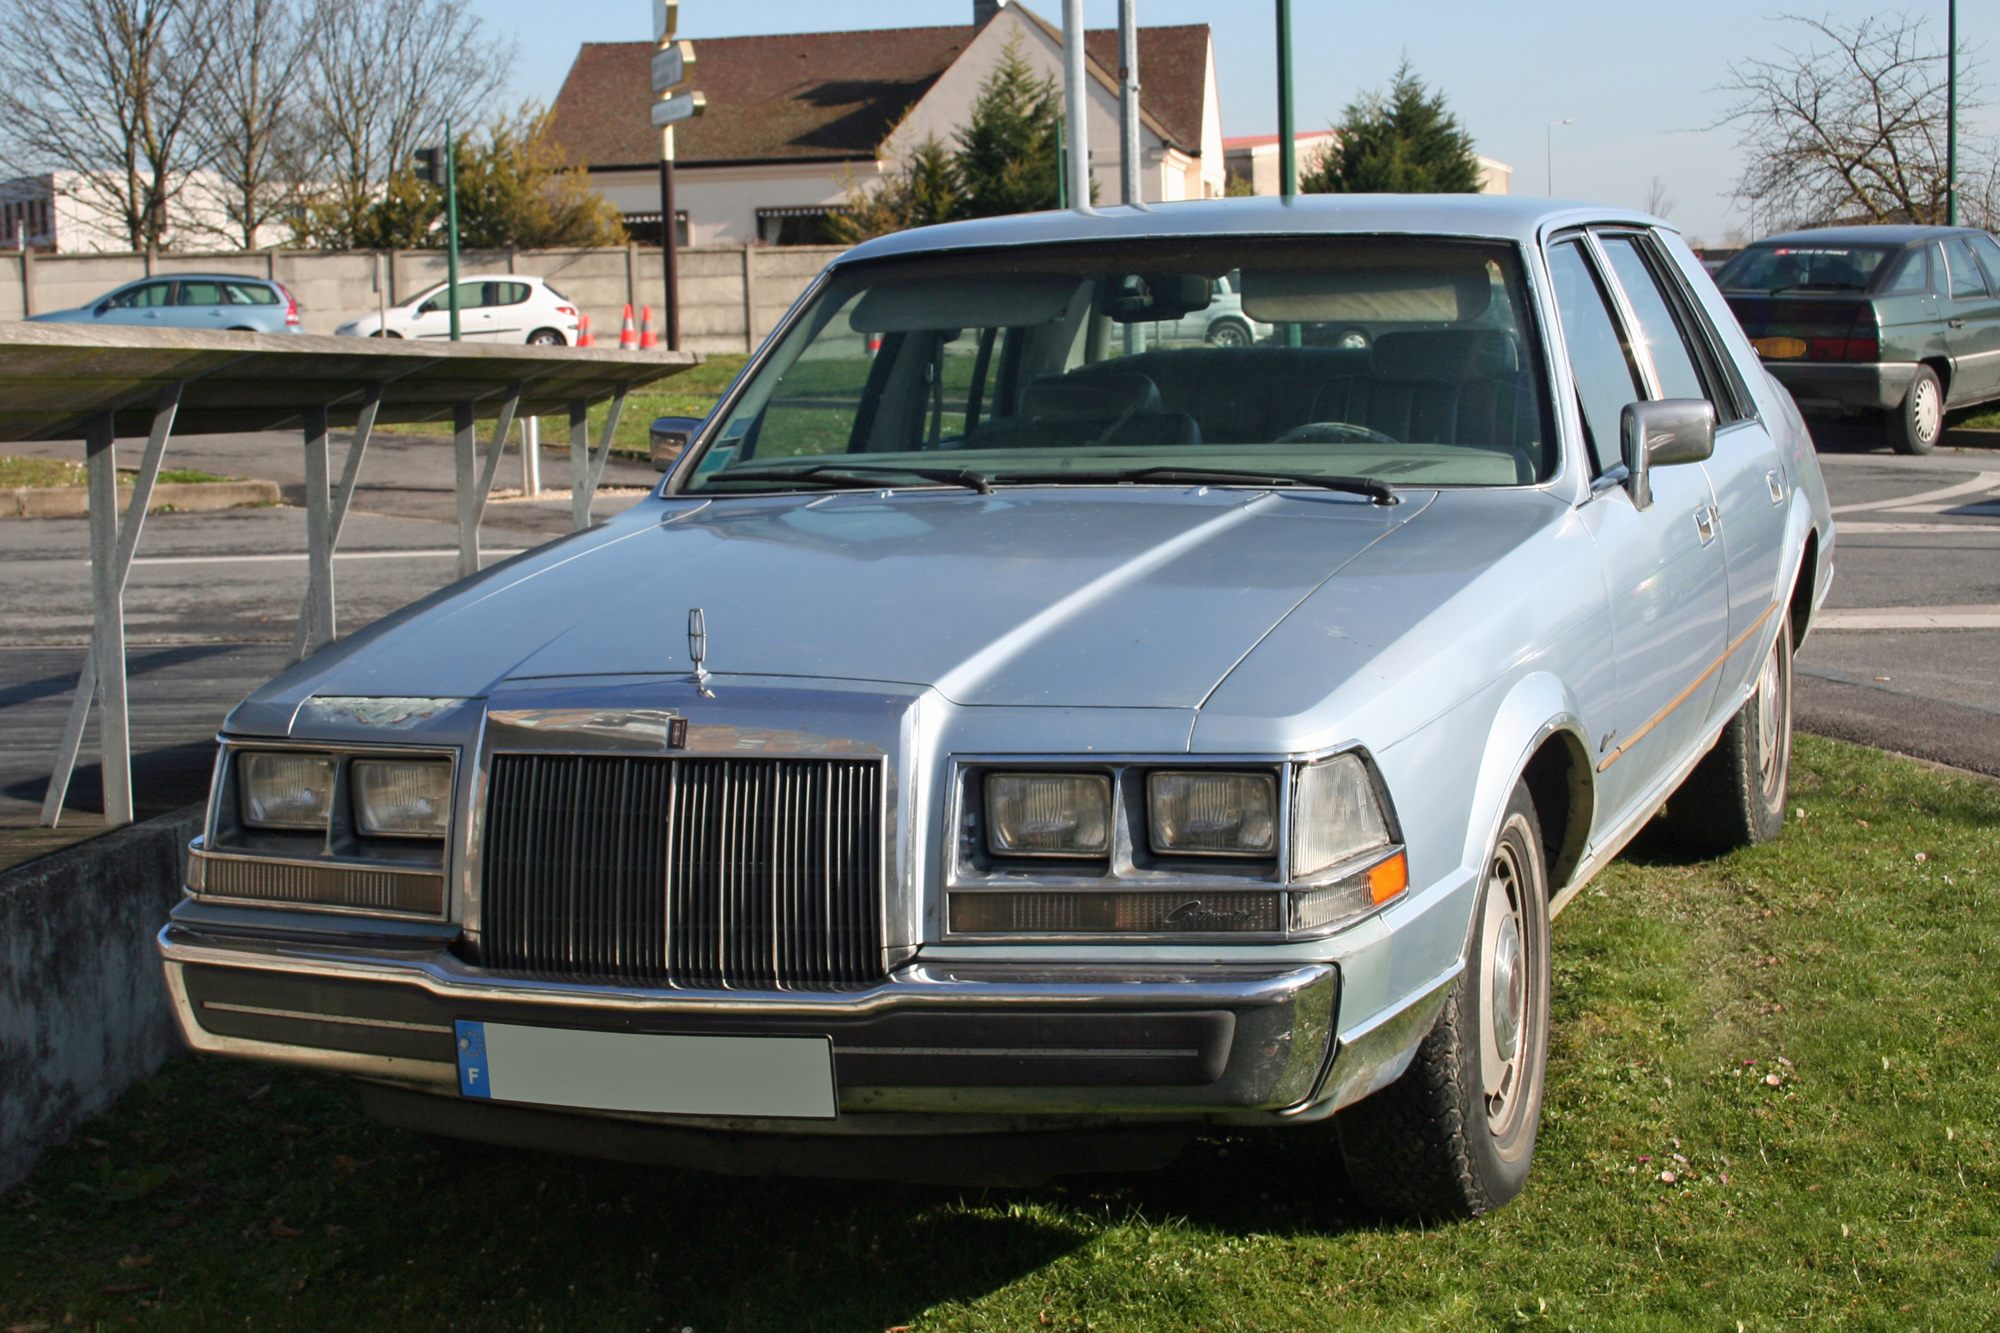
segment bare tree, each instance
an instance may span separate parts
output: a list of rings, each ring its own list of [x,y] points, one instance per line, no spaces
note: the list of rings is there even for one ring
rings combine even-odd
[[[392,172],[420,145],[442,141],[447,118],[466,126],[506,82],[515,55],[511,44],[485,37],[467,0],[317,0],[309,63],[310,111],[324,151],[324,185],[308,227],[317,243],[334,249],[351,245]]]
[[[1842,25],[1832,20],[1783,16],[1810,31],[1809,44],[1771,59],[1751,59],[1733,66],[1722,90],[1738,96],[1720,123],[1738,125],[1747,162],[1736,193],[1771,223],[1811,224],[1835,221],[1942,222],[1945,212],[1946,57],[1929,39],[1925,20],[1891,12]],[[1968,98],[1969,79],[1960,69],[1960,110],[1980,104]]]
[[[1677,202],[1668,192],[1663,179],[1657,175],[1652,178],[1641,210],[1661,219],[1669,218]]]
[[[296,213],[303,190],[316,172],[315,140],[306,112],[309,100],[301,81],[312,46],[312,28],[298,0],[212,0],[214,45],[208,93],[196,122],[207,162],[216,175],[228,239],[246,249],[257,248],[263,227]]]
[[[192,171],[202,165],[202,147],[194,129],[196,116],[208,96],[212,53],[211,0],[5,0],[0,7],[0,159],[20,173],[59,172],[75,175],[79,191],[116,218],[133,250],[161,245],[171,226],[170,214]]]

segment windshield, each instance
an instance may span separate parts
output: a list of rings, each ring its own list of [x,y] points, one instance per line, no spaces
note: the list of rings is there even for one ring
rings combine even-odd
[[[1885,260],[1895,251],[1891,248],[1830,244],[1757,245],[1744,250],[1717,275],[1718,286],[1727,291],[1757,291],[1769,293],[1791,290],[1865,291]]]
[[[716,494],[834,486],[1139,481],[1206,472],[1298,479],[1355,478],[1379,485],[1529,485],[1554,473],[1556,458],[1516,249],[1503,244],[1326,236],[1312,240],[1202,239],[1039,247],[962,256],[926,256],[848,267],[835,274],[750,379],[681,489]]]

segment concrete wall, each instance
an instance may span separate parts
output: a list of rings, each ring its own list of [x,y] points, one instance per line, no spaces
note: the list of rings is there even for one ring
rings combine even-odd
[[[0,875],[0,1191],[23,1179],[46,1148],[67,1141],[73,1126],[108,1109],[129,1086],[182,1050],[153,940],[180,896],[183,848],[200,831],[201,805],[98,837]]]
[[[441,251],[324,252],[270,250],[226,253],[26,254],[0,252],[0,320],[87,305],[125,283],[156,274],[222,272],[273,279],[284,284],[300,301],[304,332],[330,335],[339,324],[376,309],[379,299],[394,305],[445,279],[446,259]],[[680,252],[683,346],[699,352],[742,352],[755,347],[839,247],[694,247]],[[634,246],[625,248],[461,253],[461,275],[518,273],[541,276],[590,315],[598,342],[615,346],[624,304],[652,305],[659,320],[664,286],[661,252]]]

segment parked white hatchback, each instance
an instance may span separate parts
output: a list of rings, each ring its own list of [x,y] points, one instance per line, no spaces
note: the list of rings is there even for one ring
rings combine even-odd
[[[575,304],[539,278],[522,275],[472,275],[459,280],[461,340],[558,346],[576,343],[579,314]],[[339,326],[337,335],[415,339],[449,339],[451,330],[447,283],[439,283],[406,301]]]

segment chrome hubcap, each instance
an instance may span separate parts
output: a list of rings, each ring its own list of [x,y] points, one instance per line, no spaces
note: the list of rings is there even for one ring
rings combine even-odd
[[[1511,914],[1503,921],[1496,945],[1490,999],[1494,1016],[1494,1033],[1497,1052],[1503,1060],[1512,1061],[1517,1057],[1524,995],[1519,928]]]
[[[1512,847],[1503,841],[1489,866],[1476,979],[1483,1018],[1479,1040],[1481,1079],[1491,1133],[1504,1134],[1514,1119],[1521,1090],[1521,1062],[1526,1011],[1527,964],[1521,920],[1521,900],[1525,879]]]
[[[1775,779],[1780,760],[1786,705],[1782,684],[1781,644],[1774,643],[1771,653],[1767,656],[1757,683],[1757,763],[1763,789],[1768,795]]]

